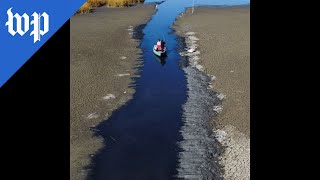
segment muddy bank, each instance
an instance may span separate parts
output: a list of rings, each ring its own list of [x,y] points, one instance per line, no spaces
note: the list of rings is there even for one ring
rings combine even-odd
[[[141,51],[138,47],[140,42],[138,35],[142,33],[142,27],[150,18],[155,11],[154,5],[140,5],[128,8],[110,8],[102,7],[95,9],[93,13],[81,15],[77,15],[71,18],[71,82],[70,86],[71,90],[70,108],[71,112],[70,121],[70,167],[71,179],[85,179],[88,172],[86,169],[90,162],[90,158],[102,147],[103,143],[101,139],[92,136],[96,125],[110,117],[111,113],[129,100],[134,92],[134,77],[138,76],[137,67],[142,65],[139,59],[141,55]]]
[[[250,171],[250,93],[250,6],[240,6],[238,7],[196,7],[193,15],[190,8],[178,17],[175,23],[174,28],[177,34],[185,38],[186,49],[181,49],[181,55],[188,58],[189,62],[189,66],[185,69],[188,81],[188,101],[185,106],[186,124],[181,134],[185,133],[183,145],[186,152],[182,154],[180,171],[181,175],[190,174],[194,177],[220,177],[220,173],[224,179],[250,179]],[[197,154],[195,160],[190,159],[190,154]],[[201,149],[200,153],[195,150]],[[211,90],[211,94],[206,89]],[[199,110],[200,106],[203,110]],[[198,95],[197,99],[195,93]]]

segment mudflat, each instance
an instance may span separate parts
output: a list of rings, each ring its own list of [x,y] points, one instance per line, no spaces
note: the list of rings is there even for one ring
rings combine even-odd
[[[189,33],[194,35],[193,39],[197,39],[197,46],[200,67],[206,73],[214,76],[212,84],[213,90],[219,92],[222,98],[222,109],[217,117],[212,117],[211,123],[217,135],[217,140],[226,148],[220,158],[220,162],[224,168],[224,179],[250,179],[250,6],[235,6],[233,7],[196,7],[192,15],[190,7],[186,12],[180,15],[175,23],[175,29],[177,34],[183,37],[187,37]]]
[[[104,7],[96,8],[93,13],[75,15],[71,20],[71,59],[70,63],[71,67],[70,102],[70,169],[71,179],[85,179],[88,172],[86,168],[90,163],[90,159],[103,145],[102,138],[93,136],[94,127],[104,120],[108,119],[113,111],[118,108],[129,100],[134,92],[134,82],[132,78],[138,76],[137,67],[141,65],[139,61],[141,51],[139,47],[140,40],[134,35],[141,33],[142,27],[150,18],[155,11],[154,5],[139,5],[128,8],[108,8]]]

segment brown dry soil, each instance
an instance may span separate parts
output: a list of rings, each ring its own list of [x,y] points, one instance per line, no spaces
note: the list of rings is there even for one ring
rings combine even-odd
[[[135,88],[129,88],[130,84],[134,83],[131,78],[138,75],[135,67],[142,65],[138,60],[142,51],[138,48],[140,41],[132,37],[131,33],[133,28],[147,23],[151,16],[155,11],[154,5],[140,5],[129,8],[108,8],[104,7],[96,8],[93,13],[76,15],[71,18],[71,82],[70,86],[71,90],[70,119],[70,167],[71,179],[85,179],[87,172],[84,168],[90,164],[90,156],[99,150],[103,144],[101,138],[93,137],[93,133],[90,129],[109,117],[113,110],[117,109],[131,98]]]
[[[200,40],[196,43],[200,46],[196,49],[200,51],[199,58],[199,62],[204,68],[204,72],[213,75],[217,78],[213,83],[213,89],[218,92],[226,96],[222,103],[223,109],[217,118],[212,118],[211,122],[219,135],[219,142],[226,147],[224,154],[220,157],[220,161],[223,166],[225,171],[224,176],[225,179],[250,179],[250,6],[236,6],[234,7],[221,8],[211,7],[196,7],[193,15],[190,9],[178,17],[174,27],[178,35],[185,37],[187,32],[195,32],[195,36]]]
[[[249,138],[250,134],[250,119],[249,115],[250,109],[249,104],[250,106],[250,11],[249,7],[216,8],[204,7],[196,8],[194,14],[188,13],[189,9],[186,14],[175,23],[179,28],[177,28],[177,32],[183,35],[183,32],[187,32],[189,31],[196,32],[196,37],[200,39],[198,43],[200,52],[200,64],[204,66],[205,72],[216,76],[216,80],[213,85],[215,90],[227,96],[223,104],[223,110],[219,117],[218,124],[219,126],[231,125],[235,127],[241,132],[245,133]]]

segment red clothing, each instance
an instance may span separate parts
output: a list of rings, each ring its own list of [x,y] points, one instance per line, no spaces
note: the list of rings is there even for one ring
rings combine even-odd
[[[160,51],[162,50],[161,46],[161,42],[159,40],[157,43],[157,50],[161,50]]]

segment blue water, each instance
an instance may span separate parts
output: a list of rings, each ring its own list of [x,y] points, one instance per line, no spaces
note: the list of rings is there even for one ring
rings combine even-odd
[[[177,144],[182,138],[179,132],[182,122],[182,106],[186,101],[186,77],[179,65],[180,56],[178,52],[177,38],[170,28],[176,17],[188,7],[193,5],[193,0],[168,0],[158,6],[158,11],[152,17],[143,30],[144,35],[140,47],[143,51],[143,62],[144,66],[141,69],[141,77],[136,80],[136,92],[131,100],[124,106],[114,112],[110,118],[99,125],[97,134],[104,138],[106,145],[95,157],[93,161],[93,167],[89,179],[106,180],[113,180],[118,179],[129,180],[154,180],[175,179],[174,177],[177,173],[176,169],[178,165],[178,154],[180,150]],[[154,55],[152,49],[158,38],[166,40],[167,50],[167,58],[160,60]],[[195,5],[233,5],[248,4],[250,1],[240,0],[234,1],[212,0],[195,0]],[[146,0],[146,3],[159,1]]]

